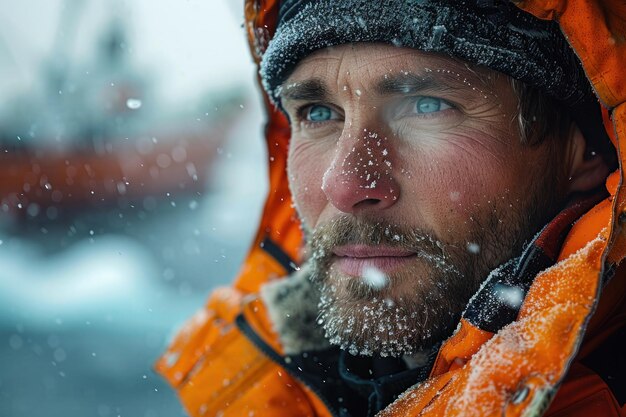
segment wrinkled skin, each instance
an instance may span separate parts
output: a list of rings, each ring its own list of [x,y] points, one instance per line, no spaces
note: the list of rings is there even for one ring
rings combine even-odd
[[[290,120],[292,132],[288,161],[290,188],[305,231],[315,279],[322,289],[321,316],[329,340],[355,353],[393,355],[415,354],[450,335],[466,303],[492,268],[518,254],[522,247],[557,211],[569,194],[597,185],[579,179],[587,165],[583,159],[584,141],[577,129],[572,129],[572,138],[557,147],[550,139],[534,147],[521,144],[517,121],[518,101],[507,77],[487,69],[473,67],[447,57],[383,44],[353,44],[319,50],[301,61],[282,88],[281,103]]]

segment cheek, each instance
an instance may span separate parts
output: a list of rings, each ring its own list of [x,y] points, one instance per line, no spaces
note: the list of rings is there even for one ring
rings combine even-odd
[[[437,167],[445,178],[440,181],[440,193],[455,211],[465,211],[465,208],[479,204],[485,199],[489,200],[494,195],[506,189],[508,175],[489,158],[463,157],[468,156],[456,153],[440,159]]]
[[[317,144],[313,142],[300,142],[294,139],[290,145],[288,160],[288,170],[289,184],[295,205],[301,219],[307,227],[313,227],[317,222],[318,217],[326,204],[326,199],[322,189],[322,180],[324,173],[328,168],[330,161],[328,153]]]
[[[404,162],[410,171],[412,179],[404,179],[403,196],[408,195],[412,205],[420,208],[421,213],[427,223],[434,226],[435,232],[442,238],[450,233],[457,234],[468,227],[483,214],[492,213],[495,207],[509,206],[506,201],[515,199],[516,184],[523,176],[513,155],[507,155],[505,150],[494,147],[486,149],[484,144],[493,139],[488,137],[476,137],[472,138],[457,136],[443,142],[441,141],[435,146],[410,146],[401,153],[412,156],[405,158]]]

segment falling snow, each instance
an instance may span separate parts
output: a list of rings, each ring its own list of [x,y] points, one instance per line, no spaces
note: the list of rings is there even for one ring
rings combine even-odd
[[[141,100],[133,98],[129,98],[128,100],[127,98],[126,105],[127,107],[132,110],[136,110],[142,107],[142,103],[143,104]]]
[[[362,279],[363,283],[374,289],[379,289],[383,288],[389,284],[389,278],[381,271],[375,267],[369,266],[364,269]]]

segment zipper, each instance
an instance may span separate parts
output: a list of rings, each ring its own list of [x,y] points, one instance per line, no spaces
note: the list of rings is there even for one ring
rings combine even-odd
[[[292,377],[304,385],[314,393],[316,394],[319,399],[333,417],[341,417],[330,404],[328,400],[323,395],[313,384],[309,382],[305,376],[300,375],[285,362],[282,356],[281,356],[268,345],[252,328],[248,323],[242,313],[236,317],[235,321],[237,326],[245,337],[254,345],[258,348],[260,352],[266,356],[270,360],[282,368]]]

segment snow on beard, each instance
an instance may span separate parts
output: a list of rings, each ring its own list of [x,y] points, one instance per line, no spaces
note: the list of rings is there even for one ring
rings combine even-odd
[[[390,356],[411,355],[428,348],[451,334],[467,302],[477,288],[481,271],[477,271],[476,257],[462,248],[437,241],[431,235],[420,230],[403,228],[378,222],[370,222],[347,216],[343,216],[308,233],[312,279],[321,291],[319,320],[329,341],[352,354]],[[381,245],[408,250],[416,254],[415,260],[405,267],[386,275],[379,271],[366,269],[361,277],[343,275],[333,267],[333,248],[348,244]]]

